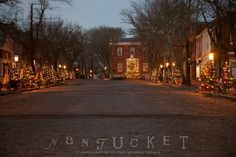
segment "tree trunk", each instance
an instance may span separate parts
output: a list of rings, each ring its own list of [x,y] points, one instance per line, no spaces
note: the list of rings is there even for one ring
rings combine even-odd
[[[190,86],[191,84],[190,72],[191,58],[189,50],[189,43],[190,42],[186,41],[186,85]]]

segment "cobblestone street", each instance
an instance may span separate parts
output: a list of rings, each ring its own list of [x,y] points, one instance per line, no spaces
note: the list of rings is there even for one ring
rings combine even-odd
[[[141,81],[125,81],[77,80],[61,86],[26,92],[19,94],[4,96],[0,97],[0,156],[21,157],[46,157],[103,156],[157,156],[164,157],[168,156],[172,157],[176,156],[191,157],[201,156],[202,157],[236,157],[236,102],[226,99],[213,97],[209,97],[199,94],[188,88],[177,89],[165,86],[155,85],[149,82]]]

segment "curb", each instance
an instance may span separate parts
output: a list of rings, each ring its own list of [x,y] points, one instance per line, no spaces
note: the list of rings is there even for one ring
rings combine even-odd
[[[31,91],[43,89],[57,86],[65,84],[65,82],[60,82],[62,83],[58,83],[46,86],[42,87],[34,88],[24,89],[17,91],[8,91],[4,93],[0,93],[0,96],[4,96],[14,94],[19,94],[27,91]]]
[[[189,86],[183,85],[175,85],[162,83],[159,85],[169,87],[177,89],[189,89],[193,91],[195,90],[193,89],[191,88],[197,88],[197,87],[193,85]]]
[[[229,99],[233,101],[236,101],[236,96],[227,95],[223,94],[219,94],[207,92],[202,92],[198,90],[194,91],[196,92],[203,95],[208,96],[216,97],[221,98]]]

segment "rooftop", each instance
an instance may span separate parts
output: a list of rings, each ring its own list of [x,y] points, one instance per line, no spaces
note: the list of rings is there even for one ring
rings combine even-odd
[[[121,38],[117,41],[120,42],[139,42],[141,41],[137,38]]]

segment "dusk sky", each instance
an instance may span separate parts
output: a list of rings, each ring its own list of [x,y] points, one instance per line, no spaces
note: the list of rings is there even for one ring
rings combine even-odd
[[[125,9],[130,8],[130,5],[132,1],[139,1],[137,0],[73,0],[72,2],[72,6],[63,3],[56,4],[57,8],[53,10],[53,11],[49,13],[58,16],[56,17],[60,17],[63,19],[67,22],[75,23],[80,25],[84,28],[86,29],[102,25],[118,27],[121,27],[126,30],[131,27],[130,25],[123,23],[121,17],[120,13],[122,9]],[[28,6],[29,8],[29,5],[25,5]]]

